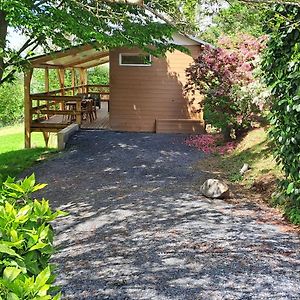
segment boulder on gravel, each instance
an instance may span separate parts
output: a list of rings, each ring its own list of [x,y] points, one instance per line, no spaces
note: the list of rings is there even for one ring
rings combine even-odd
[[[230,192],[228,185],[222,181],[217,179],[210,179],[206,180],[202,186],[201,185],[200,191],[203,195],[209,198],[218,198],[220,199],[229,198]]]

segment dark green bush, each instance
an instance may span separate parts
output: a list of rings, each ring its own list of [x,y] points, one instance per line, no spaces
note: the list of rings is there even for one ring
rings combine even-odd
[[[272,88],[273,102],[271,113],[271,126],[270,135],[274,143],[274,154],[277,162],[281,164],[286,178],[281,182],[280,189],[284,196],[287,206],[286,213],[294,223],[300,223],[300,215],[298,216],[300,205],[300,98],[300,31],[299,27],[300,15],[300,11],[299,7],[292,5],[275,5],[265,17],[265,29],[270,37],[263,59],[262,67],[267,85]]]
[[[109,84],[109,66],[107,65],[103,65],[92,68],[88,71],[88,83],[91,84]]]
[[[14,124],[23,120],[23,87],[21,79],[18,79],[13,83],[2,84],[0,87],[0,127]]]
[[[6,181],[0,189],[0,233],[1,237],[0,242],[0,299],[19,300],[46,300],[51,299],[56,300],[60,299],[60,293],[55,292],[56,288],[53,285],[55,277],[53,274],[53,267],[49,262],[50,257],[54,253],[53,238],[54,234],[50,222],[65,214],[60,211],[53,212],[49,206],[48,200],[33,200],[30,194],[43,188],[46,184],[35,184],[35,178],[33,174],[29,177],[20,182],[15,182],[11,177]]]

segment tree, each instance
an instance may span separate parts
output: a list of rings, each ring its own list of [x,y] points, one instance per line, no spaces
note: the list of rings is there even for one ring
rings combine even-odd
[[[4,126],[12,125],[19,122],[23,120],[23,110],[24,112],[23,105],[23,88],[21,76],[17,76],[14,85],[9,84],[5,83],[0,86],[0,128]],[[1,183],[1,177],[0,180]]]
[[[105,48],[136,45],[142,48],[160,54],[169,49],[174,49],[174,45],[169,42],[175,27],[169,22],[163,22],[154,14],[149,11],[156,11],[167,16],[169,21],[174,21],[174,25],[184,26],[192,20],[192,14],[186,13],[191,11],[192,4],[197,0],[145,0],[143,5],[131,5],[121,0],[117,1],[111,0],[63,0],[0,0],[0,83],[13,80],[17,72],[25,68],[29,57],[33,55],[38,46],[47,51],[64,48],[83,43],[93,43],[96,47]],[[11,49],[7,41],[8,27],[18,30],[28,38],[24,45],[17,50]],[[154,50],[148,48],[149,44],[155,46]]]
[[[205,31],[201,33],[201,38],[211,43],[215,44],[222,35],[234,37],[241,34],[248,34],[257,37],[263,36],[262,23],[262,18],[266,9],[260,5],[252,5],[243,3],[240,1],[234,0],[230,1],[230,5],[228,7],[220,9],[212,18],[212,25],[208,27]]]

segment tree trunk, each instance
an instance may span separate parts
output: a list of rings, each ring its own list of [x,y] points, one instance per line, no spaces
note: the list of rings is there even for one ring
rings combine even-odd
[[[5,67],[4,64],[4,56],[6,44],[7,35],[8,27],[8,23],[5,18],[6,17],[6,13],[5,12],[0,10],[0,83],[3,77]]]
[[[227,126],[227,127],[222,128],[222,134],[225,141],[231,141],[232,139],[231,135],[232,131],[232,127],[231,126]]]

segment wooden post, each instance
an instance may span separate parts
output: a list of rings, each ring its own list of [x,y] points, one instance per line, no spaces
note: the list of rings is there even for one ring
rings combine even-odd
[[[75,84],[76,76],[75,78],[76,73],[75,75],[75,70],[73,67],[71,71],[72,86],[72,93],[74,97],[75,93]]]
[[[65,92],[65,69],[61,68],[62,69],[57,69],[57,73],[60,86],[61,92],[61,96],[64,96]]]
[[[57,73],[60,86],[61,92],[61,96],[64,96],[65,94],[65,89],[64,91],[65,85],[65,69],[61,68],[62,69],[57,69]],[[60,110],[64,110],[65,108],[64,103],[61,102],[60,105]]]
[[[32,67],[24,72],[24,105],[25,133],[25,148],[31,148],[31,131],[32,115],[31,113],[32,103],[30,95],[30,87],[33,71]]]
[[[45,92],[48,93],[49,93],[50,88],[49,87],[49,69],[47,66],[45,69],[45,76],[44,80],[45,86]],[[46,104],[47,106],[47,110],[51,109],[50,108],[49,102],[47,100]],[[49,115],[46,115],[46,119],[49,119]]]
[[[83,71],[83,73],[84,79],[83,77],[84,81],[85,89],[85,93],[89,93],[88,84],[88,75],[86,67]]]
[[[45,69],[45,92],[48,93],[49,93],[49,69],[47,66]]]
[[[81,110],[81,101],[76,101],[76,113],[77,111],[76,118],[76,123],[80,126],[82,121]]]
[[[48,147],[50,134],[51,133],[43,131],[43,134],[46,147]]]
[[[87,91],[86,87],[87,83],[87,70],[85,68],[81,68],[79,69],[80,79],[80,85],[82,86],[81,89],[81,93],[86,93]]]

